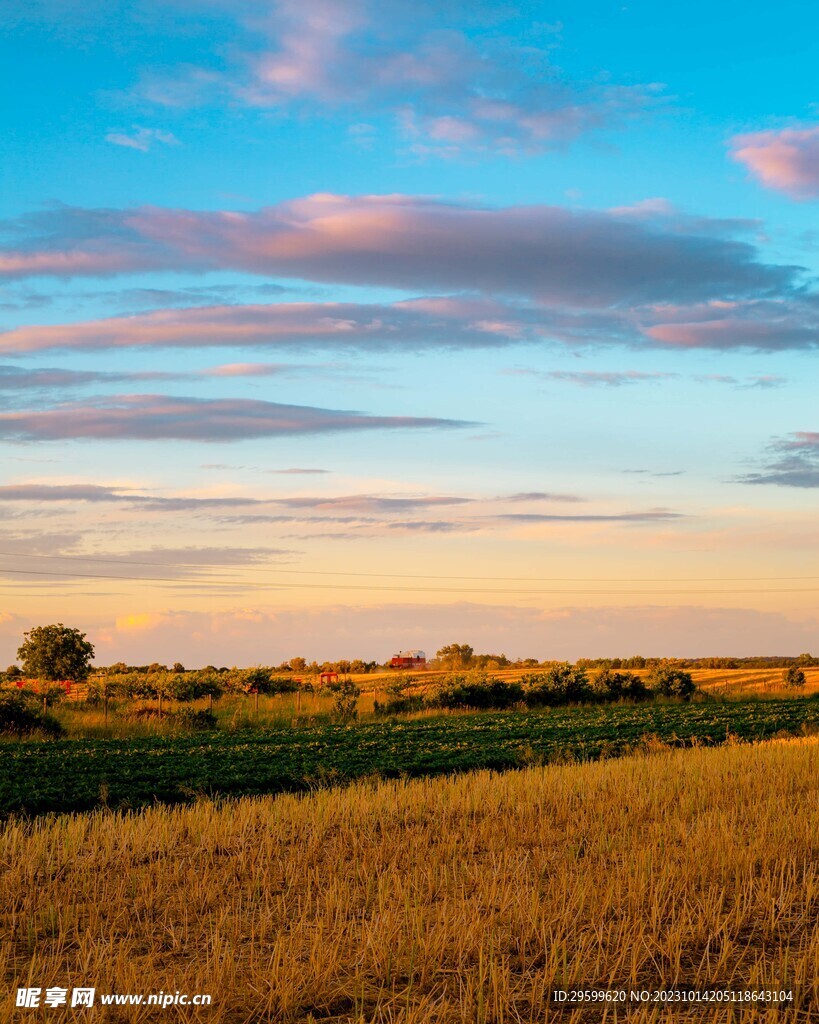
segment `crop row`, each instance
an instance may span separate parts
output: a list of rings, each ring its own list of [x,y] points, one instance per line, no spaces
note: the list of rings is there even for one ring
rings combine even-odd
[[[158,801],[181,802],[203,795],[239,795],[296,791],[372,775],[384,777],[435,775],[475,769],[508,769],[527,764],[569,759],[586,760],[623,753],[652,737],[672,745],[719,744],[731,736],[752,741],[819,726],[819,701],[807,698],[758,702],[574,708],[536,712],[498,712],[357,725],[330,725],[249,733],[111,740],[70,740],[8,743],[0,747],[0,813],[86,810],[103,804],[113,807],[135,807]]]

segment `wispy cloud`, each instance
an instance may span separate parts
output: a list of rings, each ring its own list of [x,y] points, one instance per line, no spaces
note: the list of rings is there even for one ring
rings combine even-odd
[[[560,493],[537,491],[531,491],[529,492],[520,492],[498,497],[499,501],[514,503],[537,502],[557,502],[574,503],[587,500],[575,495]]]
[[[685,470],[663,471],[659,471],[642,468],[631,469],[622,469],[623,474],[638,475],[644,475],[657,478],[670,477],[674,477],[684,475]]]
[[[103,578],[137,580],[141,579],[166,582],[176,580],[199,579],[211,589],[238,588],[245,592],[250,584],[241,573],[242,568],[263,566],[275,561],[281,564],[283,556],[292,556],[292,551],[282,548],[229,546],[168,547],[154,546],[146,548],[110,551],[104,548],[78,550],[76,544],[71,544],[66,554],[53,536],[51,545],[40,551],[27,542],[17,554],[5,549],[4,565],[0,570],[0,578],[18,579],[20,570],[28,571],[36,567],[37,583],[86,575]],[[43,555],[32,562],[31,554]]]
[[[676,377],[677,374],[664,372],[622,371],[564,371],[560,370],[546,371],[523,371],[509,371],[510,372],[539,377],[544,380],[570,383],[583,387],[620,387],[640,383],[649,383]]]
[[[303,495],[254,497],[238,495],[200,496],[192,495],[165,496],[147,493],[126,486],[76,483],[71,484],[31,482],[0,486],[0,502],[16,501],[39,502],[124,502],[141,506],[154,505],[159,508],[179,508],[179,502],[189,503],[189,507],[216,508],[235,507],[245,505],[269,505],[291,509],[317,511],[343,511],[361,513],[393,513],[445,507],[456,507],[474,503],[477,499],[469,496],[455,495],[404,494],[400,495],[380,494]]]
[[[627,522],[645,523],[671,521],[687,518],[686,514],[667,510],[658,510],[653,510],[607,514],[552,514],[530,513],[510,513],[502,514],[499,518],[506,520],[529,524],[546,523],[562,523],[566,522],[585,523]]]
[[[355,412],[241,399],[201,399],[155,395],[120,395],[61,405],[50,408],[0,414],[0,436],[8,440],[106,439],[111,440],[181,440],[205,442],[221,442],[263,437],[285,437],[304,434],[388,429],[449,429],[469,425],[462,421],[404,416],[373,416]]]
[[[399,348],[466,347],[493,347],[521,339],[532,329],[524,323],[514,323],[512,310],[505,321],[486,321],[486,315],[504,313],[500,305],[479,300],[450,300],[395,303],[391,305],[346,303],[279,303],[267,305],[203,307],[159,310],[146,313],[76,323],[23,327],[0,333],[0,351],[17,354],[54,350],[90,350],[137,347],[192,348],[235,346],[279,347],[289,349],[318,348],[384,350]],[[261,365],[244,363],[204,371],[212,376],[245,376]],[[265,376],[284,371],[282,364],[267,364]]]
[[[386,528],[393,532],[440,534],[463,532],[473,532],[481,528],[477,522],[470,522],[446,520],[400,520],[386,523]]]
[[[740,478],[742,483],[761,485],[774,485],[793,488],[819,488],[819,432],[803,431],[773,441],[769,448],[769,460],[761,470],[746,474]]]
[[[175,372],[147,371],[120,372],[76,370],[61,368],[27,368],[14,365],[0,365],[0,392],[51,391],[67,390],[102,384],[143,381],[176,380],[183,379],[189,375]]]
[[[558,36],[546,26],[533,26],[526,46],[515,44],[502,28],[503,14],[496,6],[455,4],[446,10],[423,0],[408,6],[403,0],[312,0],[308,4],[282,0],[273,6],[217,4],[215,8],[236,18],[229,32],[234,45],[199,54],[197,61],[168,72],[147,72],[135,90],[138,100],[170,108],[228,104],[306,117],[317,114],[349,120],[355,138],[369,139],[371,126],[361,118],[388,115],[415,152],[447,157],[491,147],[498,152],[540,151],[565,146],[579,136],[620,124],[655,107],[664,90],[656,83],[641,85],[573,80],[560,73],[551,57]],[[459,26],[471,22],[495,22],[495,31],[470,32]]]
[[[47,484],[28,483],[24,484],[13,484],[0,486],[0,502],[15,501],[57,501],[90,502],[122,500],[117,489],[102,485],[80,484]]]
[[[128,132],[109,132],[105,137],[106,141],[117,146],[147,152],[157,144],[174,146],[179,145],[179,141],[172,132],[160,129],[135,126]]]

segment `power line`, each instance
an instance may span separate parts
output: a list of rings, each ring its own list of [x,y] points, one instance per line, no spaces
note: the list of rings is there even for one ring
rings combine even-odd
[[[565,596],[610,595],[632,596],[681,595],[700,596],[749,594],[758,595],[791,593],[806,594],[819,592],[819,588],[773,588],[767,589],[735,588],[715,590],[667,589],[626,590],[606,589],[554,589],[524,590],[513,588],[491,588],[421,587],[349,584],[340,585],[333,583],[324,584],[280,581],[264,584],[233,584],[247,590],[281,590],[304,589],[429,593],[488,594],[503,594],[521,596],[561,595]],[[0,567],[0,573],[29,576],[62,577],[66,578],[130,582],[154,582],[179,584],[219,586],[231,582],[223,578],[211,579],[204,577],[191,580],[169,577],[149,577],[65,572],[57,570],[23,570]]]
[[[645,583],[667,583],[712,582],[717,583],[740,582],[806,582],[819,580],[819,575],[787,576],[655,577],[544,577],[520,576],[425,574],[293,569],[277,566],[273,569],[239,564],[221,564],[194,562],[168,562],[145,560],[106,558],[96,556],[16,552],[0,550],[0,557],[44,558],[99,563],[128,566],[133,565],[153,566],[167,568],[183,568],[235,571],[243,573],[268,573],[272,571],[280,574],[297,575],[391,579],[420,579],[486,582]]]

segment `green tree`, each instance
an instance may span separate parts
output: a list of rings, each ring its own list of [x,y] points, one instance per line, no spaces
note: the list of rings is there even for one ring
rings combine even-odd
[[[787,686],[793,688],[800,688],[805,685],[806,679],[804,672],[798,665],[791,665],[784,674],[784,681]]]
[[[466,644],[452,644],[442,647],[436,654],[436,658],[443,667],[447,667],[453,669],[464,669],[469,667],[472,663],[474,651],[470,645]]]
[[[94,654],[94,647],[78,629],[67,627],[61,623],[52,625],[36,627],[24,633],[24,641],[16,654],[22,663],[24,673],[31,677],[50,681],[67,680],[76,681],[87,679]]]

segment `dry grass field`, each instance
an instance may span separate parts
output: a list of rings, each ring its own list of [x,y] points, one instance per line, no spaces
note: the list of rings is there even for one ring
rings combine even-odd
[[[763,668],[741,669],[694,669],[691,673],[695,684],[704,690],[718,694],[723,693],[733,697],[751,696],[780,695],[789,692],[783,681],[784,670],[780,668]],[[819,667],[805,667],[804,672],[806,680],[802,693],[807,694],[819,693]]]
[[[656,753],[613,761],[398,783],[362,783],[345,790],[147,811],[121,816],[108,812],[7,822],[0,833],[0,958],[4,980],[2,1019],[126,1021],[151,1020],[385,1022],[416,1024],[612,1021],[819,1021],[819,741],[810,739]],[[739,989],[793,988],[798,1007],[786,1011],[743,1005],[666,1009],[655,1005],[564,1011],[549,1003],[550,990],[574,985],[649,989],[676,984]],[[16,986],[95,986],[100,993],[212,993],[212,1008],[14,1009]]]
[[[716,669],[694,668],[689,670],[696,685],[706,691],[736,696],[786,695],[790,692],[783,679],[785,670],[780,667],[746,668]],[[381,673],[352,677],[366,696],[372,692],[377,695],[395,678],[395,674]],[[524,675],[536,673],[541,669],[512,667],[488,670],[490,675],[508,681],[518,680]],[[419,686],[425,688],[432,686],[449,674],[444,671],[432,669],[410,673]],[[806,683],[802,692],[806,694],[819,693],[819,666],[804,667]],[[630,670],[645,679],[650,673],[649,669]],[[589,674],[592,678],[598,670],[589,669]]]

